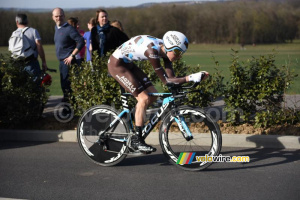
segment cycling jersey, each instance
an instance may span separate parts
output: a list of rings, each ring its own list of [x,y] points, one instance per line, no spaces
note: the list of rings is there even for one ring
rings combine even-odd
[[[163,40],[147,35],[140,35],[135,37],[134,37],[129,40],[119,47],[113,54],[114,58],[122,59],[125,63],[129,63],[135,60],[135,61],[140,60],[148,60],[149,58],[158,59],[160,58],[159,54],[161,49],[159,46],[163,44]],[[146,55],[147,50],[152,50],[149,52],[153,52],[150,54]]]

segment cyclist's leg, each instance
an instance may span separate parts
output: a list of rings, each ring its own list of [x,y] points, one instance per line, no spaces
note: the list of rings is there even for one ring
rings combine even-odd
[[[138,102],[136,106],[135,120],[136,126],[143,126],[145,120],[143,120],[147,107],[151,104],[157,99],[153,97],[149,97],[148,92],[157,92],[153,85],[145,73],[140,69],[133,63],[125,63],[124,61],[114,58],[112,55],[108,64],[108,69],[112,77],[119,82],[119,84],[123,87],[129,92],[136,98]]]
[[[138,102],[136,106],[135,118],[136,128],[136,132],[138,136],[138,140],[134,141],[133,139],[133,146],[134,146],[141,151],[148,152],[146,153],[154,152],[157,150],[153,147],[145,143],[142,132],[146,115],[146,111],[147,107],[153,103],[157,98],[152,96],[149,96],[148,93],[156,93],[157,91],[150,81],[146,74],[136,66],[134,66],[132,70],[137,76],[144,89],[144,90],[140,92],[136,98]]]
[[[156,93],[157,91],[155,87],[154,86],[150,86],[147,88],[139,94],[136,98],[138,102],[136,106],[136,110],[135,115],[136,117],[135,122],[137,126],[143,126],[144,124],[144,122],[146,110],[152,103],[156,101],[157,97],[147,95],[149,94],[147,93]]]
[[[156,89],[152,86],[150,87],[138,94],[137,98],[136,96],[137,101],[135,115],[136,132],[137,138],[133,138],[132,143],[133,148],[137,149],[141,151],[151,153],[149,152],[154,152],[157,150],[156,149],[149,145],[145,143],[143,136],[143,132],[142,134],[144,124],[144,120],[146,116],[146,110],[149,105],[150,105],[152,99],[148,94],[148,90],[153,91]]]
[[[158,93],[157,89],[152,85],[153,86],[150,86],[145,89],[148,94],[151,93]],[[150,101],[148,105],[148,106],[152,105],[157,99],[157,96],[150,96]]]
[[[137,79],[141,84],[144,90],[140,92],[136,98],[138,102],[136,106],[136,111],[135,116],[136,114],[136,120],[135,122],[137,126],[143,126],[144,124],[144,122],[146,110],[155,100],[156,102],[157,97],[147,95],[150,93],[156,93],[157,91],[148,77],[140,68],[135,65],[133,67],[132,65],[131,71],[133,72]]]
[[[147,90],[155,92],[156,91],[146,74],[133,63],[126,63],[123,61],[115,58],[111,55],[108,65],[108,69],[112,77],[118,81],[120,85],[132,94],[136,98],[138,102],[136,106],[135,120],[136,130],[138,138],[136,140],[136,149],[143,151],[152,151],[155,149],[150,146],[145,144],[142,137],[142,128],[144,124],[144,120],[143,119],[146,112],[147,106],[154,101],[154,98],[149,97]]]

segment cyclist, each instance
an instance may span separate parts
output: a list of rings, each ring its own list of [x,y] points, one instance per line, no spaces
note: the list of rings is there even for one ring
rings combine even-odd
[[[188,40],[184,34],[176,31],[168,31],[163,37],[163,39],[159,39],[148,35],[142,35],[136,36],[124,43],[117,49],[114,52],[110,57],[108,61],[108,70],[112,77],[137,99],[135,115],[136,135],[133,136],[131,140],[131,147],[142,152],[149,153],[156,151],[156,149],[145,143],[142,133],[144,122],[144,117],[147,107],[155,101],[157,97],[148,96],[148,93],[156,93],[157,91],[145,73],[133,63],[133,61],[142,60],[149,60],[157,75],[164,84],[171,82],[176,84],[180,84],[192,81],[195,82],[199,82],[209,76],[208,72],[203,71],[183,77],[175,77],[175,76],[172,66],[172,62],[179,59],[188,48]],[[160,58],[162,58],[164,63],[165,69],[160,65]]]

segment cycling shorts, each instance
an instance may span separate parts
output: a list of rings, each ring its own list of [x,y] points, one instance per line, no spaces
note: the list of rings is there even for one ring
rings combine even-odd
[[[152,83],[146,74],[137,66],[133,63],[125,63],[123,60],[115,58],[114,56],[110,56],[110,58],[108,62],[108,70],[110,74],[126,91],[130,92],[133,96],[137,97],[139,93],[140,93],[149,87],[154,85]]]

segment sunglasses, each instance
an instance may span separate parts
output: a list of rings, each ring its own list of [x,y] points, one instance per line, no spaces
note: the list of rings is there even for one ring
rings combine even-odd
[[[178,49],[174,49],[173,51],[175,55],[175,56],[179,57],[180,56],[184,53],[182,50]]]

